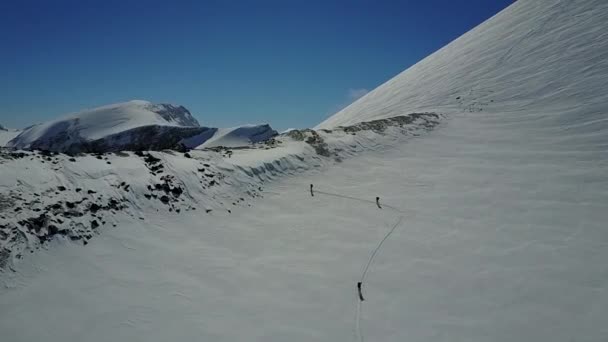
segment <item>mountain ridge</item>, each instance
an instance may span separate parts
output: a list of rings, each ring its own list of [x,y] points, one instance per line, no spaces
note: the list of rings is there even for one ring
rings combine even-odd
[[[102,152],[126,150],[157,150],[178,148],[183,145],[188,148],[197,148],[209,139],[224,141],[232,146],[260,142],[277,134],[267,125],[253,125],[236,127],[227,131],[223,129],[203,127],[183,105],[157,104],[141,100],[133,100],[127,102],[112,104],[85,110],[64,116],[58,119],[29,127],[6,143],[8,148],[30,150],[35,149],[69,153],[88,152]],[[237,139],[226,139],[226,134],[236,138]],[[244,133],[235,137],[234,132]],[[218,129],[222,135],[217,137]]]

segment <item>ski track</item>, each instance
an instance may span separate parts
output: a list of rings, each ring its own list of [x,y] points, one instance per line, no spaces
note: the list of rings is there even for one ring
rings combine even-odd
[[[219,157],[209,161],[216,176],[235,170],[223,186],[201,188],[200,179],[187,174],[212,154],[195,150],[194,159],[165,155],[172,173],[191,191],[198,210],[168,214],[165,204],[147,201],[113,217],[117,228],[106,227],[86,247],[57,237],[0,275],[0,327],[2,342],[127,341],[133,342],[196,341],[349,341],[468,342],[556,341],[606,342],[608,334],[608,229],[608,191],[607,96],[608,6],[604,0],[519,0],[497,15],[349,106],[317,127],[327,128],[411,113],[439,113],[450,118],[427,135],[408,129],[407,139],[394,127],[381,136],[362,130],[353,137],[345,130],[318,135],[342,154],[327,159],[303,139],[315,139],[310,131],[300,140],[270,150],[236,151],[230,160]],[[104,162],[83,156],[58,182],[82,182],[111,196],[118,193],[110,185],[117,180]],[[142,160],[129,157],[111,168],[131,182],[133,195],[157,179],[139,177]],[[22,189],[54,179],[33,166],[21,175],[19,166],[37,165],[20,160],[2,170],[24,180]],[[253,207],[230,206],[229,200],[253,186],[265,195],[248,199]],[[352,289],[364,276],[366,293],[365,310]],[[378,195],[385,209],[380,211],[373,200]],[[309,185],[313,184],[319,196],[310,196]],[[12,186],[12,179],[0,178],[1,182]],[[403,223],[393,226],[396,218],[402,216]],[[364,275],[362,265],[373,265]],[[353,322],[353,299],[357,304]]]
[[[214,214],[201,217],[199,211],[176,216],[149,214],[144,221],[106,230],[86,247],[58,242],[19,264],[19,272],[5,277],[5,289],[0,291],[0,307],[12,307],[0,312],[0,327],[7,341],[124,340],[134,341],[197,340],[230,341],[344,341],[356,338],[371,341],[510,341],[514,340],[603,341],[606,334],[602,318],[608,314],[607,254],[604,224],[608,217],[601,203],[607,203],[606,165],[582,150],[556,154],[548,152],[561,149],[554,136],[528,138],[537,127],[523,123],[519,134],[513,136],[511,123],[490,115],[465,115],[455,118],[438,131],[383,152],[365,153],[325,170],[277,178],[251,208],[236,209],[232,215]],[[381,204],[412,210],[376,256],[365,283],[367,294],[364,313],[358,306],[353,323],[354,288],[369,257],[370,248],[383,238],[400,213],[375,207],[374,196],[381,196]],[[330,196],[310,196],[308,186],[311,182],[317,190],[360,200]],[[434,185],[427,187],[411,187],[412,182]],[[581,187],[581,179],[596,180]],[[579,165],[572,173],[566,165]],[[509,162],[519,159],[525,167]],[[24,322],[38,322],[25,329]],[[509,129],[499,134],[501,125]]]

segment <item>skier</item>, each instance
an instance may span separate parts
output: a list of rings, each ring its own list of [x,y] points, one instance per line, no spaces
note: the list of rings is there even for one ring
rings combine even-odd
[[[311,196],[314,197],[313,186],[313,184],[310,184],[310,188]]]
[[[364,301],[365,300],[362,295],[362,282],[358,282],[357,285],[358,293],[360,301]]]
[[[378,208],[382,209],[381,204],[380,206],[379,199],[381,198],[377,197],[376,198],[376,203],[378,207]]]

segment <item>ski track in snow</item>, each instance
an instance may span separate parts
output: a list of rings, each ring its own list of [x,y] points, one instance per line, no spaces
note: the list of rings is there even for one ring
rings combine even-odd
[[[606,33],[608,5],[604,0],[520,0],[493,18],[365,96],[319,126],[325,128],[422,111],[449,114],[449,120],[427,135],[408,129],[408,140],[390,130],[383,136],[360,131],[355,138],[345,130],[319,136],[341,154],[320,158],[324,145],[307,146],[303,139],[317,139],[312,132],[297,143],[273,149],[235,152],[230,160],[195,151],[193,160],[164,154],[168,169],[189,191],[200,210],[168,215],[162,204],[137,202],[133,212],[116,214],[117,228],[107,227],[86,246],[57,238],[0,275],[0,329],[3,341],[146,341],[350,341],[391,341],[510,342],[514,341],[605,342],[608,335],[608,229],[608,154],[607,131],[608,41]],[[141,161],[129,157],[114,173],[91,157],[83,157],[84,162],[69,167],[60,183],[81,181],[98,186],[96,179],[108,186],[126,176],[133,180],[133,193],[145,188],[147,179],[140,179]],[[205,161],[216,174],[233,172],[222,186],[197,193],[198,180],[190,172]],[[229,215],[230,200],[252,185],[265,187],[251,207],[240,206]],[[21,168],[5,168],[26,187],[54,179],[34,168],[20,175]],[[361,280],[362,265],[372,265],[365,274],[365,311],[359,299],[353,316],[354,285]],[[320,196],[310,196],[309,185],[313,183]],[[12,185],[14,181],[1,178],[2,184]],[[374,203],[379,195],[383,211]],[[204,213],[209,205],[216,211]],[[402,224],[393,226],[400,215]]]
[[[236,210],[232,215],[208,215],[192,212],[178,217],[150,214],[145,221],[107,230],[85,247],[59,242],[20,264],[20,272],[4,281],[15,285],[0,292],[0,306],[14,308],[0,311],[0,327],[8,341],[45,340],[127,340],[132,341],[199,340],[230,341],[351,341],[354,329],[367,341],[456,341],[569,340],[602,341],[606,335],[603,322],[608,306],[605,223],[608,218],[603,206],[608,200],[605,164],[584,149],[559,152],[558,137],[530,135],[539,128],[525,124],[515,135],[508,120],[480,114],[459,116],[437,131],[385,152],[366,153],[322,171],[290,176],[268,186],[265,199],[257,200],[253,207]],[[354,286],[361,276],[361,268],[368,260],[371,247],[381,240],[400,213],[376,208],[373,198],[380,196],[383,204],[413,211],[376,256],[365,285],[366,292],[365,311],[357,311],[362,323],[353,322]],[[309,197],[308,184],[353,198],[369,198],[369,202],[329,196]],[[430,187],[411,187],[412,183],[434,184]]]

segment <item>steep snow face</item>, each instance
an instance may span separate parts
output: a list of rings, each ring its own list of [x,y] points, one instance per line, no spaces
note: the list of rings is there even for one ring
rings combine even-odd
[[[198,148],[206,148],[222,146],[227,147],[235,147],[246,146],[263,141],[265,141],[279,134],[267,124],[262,125],[248,125],[230,128],[217,129],[217,131],[211,137],[201,144],[195,147]]]
[[[185,107],[165,104],[155,104],[145,101],[136,100],[128,102],[104,106],[70,115],[60,119],[33,126],[25,130],[17,137],[9,142],[8,146],[21,149],[38,148],[60,151],[76,144],[97,140],[137,128],[147,126],[172,126],[177,127],[188,126],[199,127],[199,124]]]
[[[587,131],[596,131],[607,128],[608,78],[608,4],[605,0],[519,0],[505,10],[384,84],[320,124],[317,128],[325,128],[416,112],[427,111],[444,113],[485,111],[491,113],[522,112],[527,120],[557,121]],[[595,123],[581,127],[581,119]]]

